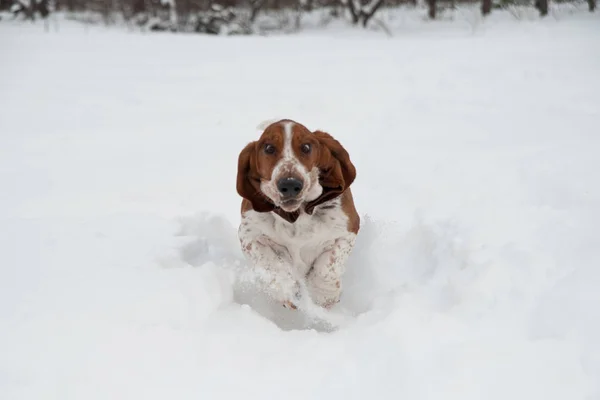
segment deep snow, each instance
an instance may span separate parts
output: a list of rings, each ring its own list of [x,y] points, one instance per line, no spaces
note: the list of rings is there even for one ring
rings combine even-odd
[[[343,30],[291,36],[222,38],[165,34],[147,35],[62,23],[60,32],[44,33],[41,25],[0,24],[0,393],[0,399],[327,398],[346,399],[600,399],[600,236],[599,140],[600,125],[600,17],[579,13],[540,22],[496,17],[475,29],[455,21],[396,30],[395,36]],[[262,120],[286,116],[331,133],[347,147],[360,173],[352,190],[364,223],[349,266],[342,303],[330,313],[288,311],[259,297],[246,282],[236,236],[240,200],[234,190],[237,153],[259,134],[255,128]]]

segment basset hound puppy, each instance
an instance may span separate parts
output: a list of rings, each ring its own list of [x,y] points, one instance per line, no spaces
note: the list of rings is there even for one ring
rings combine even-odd
[[[261,272],[268,294],[286,307],[296,309],[301,296],[299,281],[304,283],[313,302],[328,309],[339,301],[342,290],[342,278],[347,260],[353,248],[360,224],[360,218],[355,208],[350,186],[356,178],[356,170],[343,146],[329,134],[321,131],[312,132],[300,123],[290,120],[280,120],[267,126],[258,140],[248,144],[239,154],[237,178],[237,192],[243,198],[241,206],[241,223],[238,232],[242,250],[252,267]]]

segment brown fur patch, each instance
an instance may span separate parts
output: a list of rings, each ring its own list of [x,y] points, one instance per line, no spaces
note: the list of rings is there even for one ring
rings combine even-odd
[[[355,207],[352,194],[350,188],[343,193],[341,201],[342,205],[342,210],[348,217],[348,231],[352,232],[356,234],[358,233],[360,226],[360,217]]]

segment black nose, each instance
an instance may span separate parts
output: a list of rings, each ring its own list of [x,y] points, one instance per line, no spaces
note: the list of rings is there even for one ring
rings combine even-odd
[[[294,178],[283,178],[278,181],[277,186],[279,190],[283,197],[293,197],[298,195],[301,191],[303,187],[303,183],[299,180]]]

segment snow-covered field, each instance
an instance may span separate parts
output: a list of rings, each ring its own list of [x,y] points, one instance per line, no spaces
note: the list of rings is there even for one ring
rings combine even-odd
[[[42,25],[0,24],[0,399],[18,399],[451,399],[600,400],[600,26],[600,16],[581,12],[540,22],[496,18],[476,27],[454,21],[396,30],[394,37],[358,31],[312,32],[295,36],[218,38],[192,35],[143,34],[63,23],[59,32],[44,33]],[[240,279],[243,263],[236,236],[240,200],[235,191],[236,157],[245,144],[259,136],[255,128],[262,120],[285,116],[330,132],[347,147],[359,172],[352,191],[364,224],[347,272],[343,301],[329,313],[289,311],[262,298]]]

